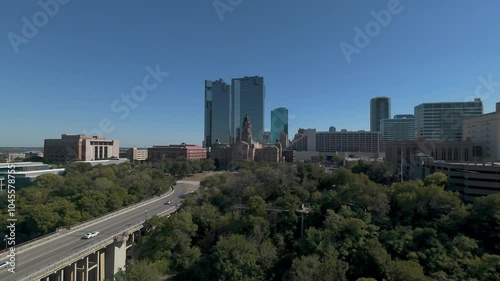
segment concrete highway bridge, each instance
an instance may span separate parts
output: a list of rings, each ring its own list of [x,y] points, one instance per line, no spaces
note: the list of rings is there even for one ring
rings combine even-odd
[[[156,215],[166,215],[176,211],[182,201],[181,197],[194,189],[200,182],[191,182],[179,180],[171,192],[114,212],[88,222],[66,229],[61,229],[56,233],[16,246],[15,257],[15,274],[10,265],[0,269],[0,281],[96,281],[113,280],[116,273],[125,269],[127,253],[140,233],[146,219]],[[99,235],[89,239],[81,239],[85,234],[92,231],[100,231]],[[0,261],[10,261],[9,252],[3,251],[0,255]]]

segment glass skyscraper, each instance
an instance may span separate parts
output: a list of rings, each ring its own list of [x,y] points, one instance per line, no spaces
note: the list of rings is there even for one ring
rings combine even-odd
[[[416,136],[434,140],[450,140],[461,141],[462,137],[463,119],[466,117],[478,116],[483,114],[483,105],[481,99],[477,98],[473,101],[467,102],[452,102],[430,103],[424,103],[419,105],[414,108],[415,116],[415,124]]]
[[[231,135],[231,90],[230,85],[227,84],[221,79],[215,81],[205,80],[205,129],[203,147],[211,147],[217,139],[224,144],[229,144]]]
[[[288,109],[284,107],[280,107],[275,109],[271,111],[271,138],[269,142],[274,143],[280,140],[280,136],[283,132],[287,134],[288,137]]]
[[[391,113],[391,101],[389,97],[376,97],[371,99],[370,104],[370,131],[375,132],[380,132],[380,121],[383,119],[390,119]]]
[[[243,119],[247,113],[251,121],[253,134],[253,140],[263,143],[264,127],[264,109],[265,91],[264,78],[256,76],[252,77],[246,77],[232,79],[231,92],[231,110],[232,114],[231,123],[231,135],[236,138],[239,137],[240,128],[242,125]]]

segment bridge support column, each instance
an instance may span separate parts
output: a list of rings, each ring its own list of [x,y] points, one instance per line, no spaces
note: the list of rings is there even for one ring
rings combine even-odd
[[[89,256],[85,257],[85,264],[84,269],[85,275],[85,279],[83,280],[88,281],[89,281],[89,257],[87,257]]]
[[[75,262],[73,266],[74,267],[73,272],[73,276],[72,281],[77,281],[77,262]]]
[[[99,252],[99,257],[98,255],[99,263],[99,269],[98,267],[99,275],[99,281],[101,281],[105,280],[105,252],[103,251],[104,252]]]
[[[65,273],[64,269],[62,269],[55,274],[56,276],[56,280],[59,281],[64,281],[64,277]]]
[[[114,280],[114,275],[121,270],[125,270],[126,260],[126,247],[127,247],[125,238],[124,240],[116,241],[107,247],[106,246],[105,255],[106,259],[105,260],[105,277],[111,279],[109,280]]]
[[[62,277],[61,281],[65,281],[63,280],[70,281],[76,281],[74,276],[75,268],[74,263],[72,263],[72,264],[64,268],[62,273]]]

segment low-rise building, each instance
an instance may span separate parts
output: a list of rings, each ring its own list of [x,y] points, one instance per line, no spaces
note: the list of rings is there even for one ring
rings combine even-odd
[[[425,172],[425,176],[429,175],[435,172],[442,172],[448,176],[448,190],[459,192],[463,200],[467,202],[471,202],[476,198],[500,192],[500,162],[469,163],[434,161],[429,161],[424,163]]]
[[[81,161],[75,161],[75,163],[87,163],[91,165],[91,166],[104,165],[102,166],[111,165],[117,165],[131,162],[126,158],[117,158],[115,159],[99,160]]]
[[[115,140],[108,140],[102,137],[94,136],[76,135],[62,134],[61,139],[45,139],[44,144],[44,161],[50,163],[61,163],[69,161],[86,161],[107,159],[114,158],[119,158],[119,141]]]
[[[287,149],[289,147],[290,143],[289,144],[288,134],[287,134],[283,132],[280,135],[279,142],[280,142],[283,149]]]
[[[481,148],[474,145],[470,138],[463,141],[456,141],[450,140],[446,141],[436,140],[430,140],[422,138],[406,141],[395,141],[387,143],[386,152],[386,160],[397,167],[403,167],[403,174],[405,178],[413,179],[422,177],[422,161],[430,159],[435,161],[458,162],[472,162],[481,160]]]
[[[275,145],[266,145],[259,149],[256,149],[255,154],[254,160],[260,162],[260,161],[267,162],[282,163],[283,161],[283,151],[280,143],[276,143]]]
[[[7,162],[14,162],[18,160],[24,160],[26,158],[24,153],[8,153]]]
[[[39,176],[45,174],[56,174],[60,175],[64,174],[65,170],[64,168],[56,169],[51,169],[49,165],[39,162],[19,162],[17,163],[0,163],[0,191],[5,191],[8,178],[9,174],[15,177],[15,182],[14,186],[16,189],[20,188],[27,187]],[[15,173],[8,173],[12,171],[13,169]]]
[[[285,162],[291,163],[295,162],[296,158],[296,152],[293,150],[287,149],[283,149],[283,157]]]
[[[131,148],[127,148],[127,149],[120,153],[120,158],[126,158],[131,161],[144,161],[148,159],[148,149]]]
[[[464,118],[463,123],[463,132],[462,134],[464,139],[470,138],[474,144],[482,147],[483,156],[483,160],[488,161],[500,161],[500,102],[496,104],[496,111],[492,113],[480,115],[479,116]]]
[[[207,153],[206,149],[198,145],[187,144],[182,142],[180,145],[158,146],[153,146],[152,148],[148,148],[148,159],[153,161],[166,159],[171,158],[183,157],[187,159],[193,160],[198,159],[207,159]]]
[[[333,156],[338,154],[355,155],[361,154],[368,157],[379,157],[381,145],[380,132],[354,131],[348,131],[344,130],[333,132],[317,132],[316,129],[299,129],[292,142],[289,147],[289,149],[297,151],[297,156],[298,160],[313,160],[313,158],[320,155],[326,157]]]

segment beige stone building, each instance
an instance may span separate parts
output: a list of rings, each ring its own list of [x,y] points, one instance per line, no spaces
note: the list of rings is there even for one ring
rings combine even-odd
[[[143,149],[137,148],[133,147],[135,148],[129,148],[124,151],[122,152],[124,153],[120,153],[120,157],[129,159],[131,161],[144,161],[148,159],[148,151],[147,149]]]
[[[62,134],[61,139],[44,139],[44,161],[50,163],[59,163],[78,160],[83,161],[87,161],[114,158],[119,158],[119,141],[115,140],[108,140],[102,137],[94,136],[76,135]]]
[[[463,132],[462,134],[464,139],[470,138],[474,144],[482,147],[483,156],[483,160],[488,161],[495,161],[500,162],[500,102],[496,104],[496,110],[495,112],[474,117],[465,118],[463,121]]]

